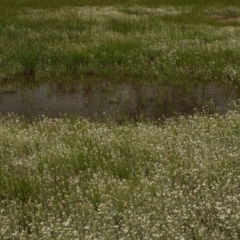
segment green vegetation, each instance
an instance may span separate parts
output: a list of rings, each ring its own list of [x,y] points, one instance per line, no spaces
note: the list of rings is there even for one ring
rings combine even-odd
[[[109,77],[109,79],[125,79],[132,78],[151,79],[162,84],[168,83],[173,84],[196,81],[207,82],[212,81],[230,84],[239,85],[240,75],[239,65],[240,53],[239,41],[240,36],[239,31],[240,4],[236,1],[202,1],[198,4],[193,1],[109,1],[76,1],[72,0],[58,1],[8,1],[1,2],[2,12],[0,19],[0,81],[10,82],[22,76],[34,76],[35,80],[40,79],[50,79],[63,78],[67,75],[77,79],[82,79],[86,76],[103,77]]]
[[[75,117],[52,119],[43,116],[31,122],[12,114],[0,117],[0,239],[186,239],[240,239],[240,167],[239,163],[240,153],[240,111],[238,105],[237,110],[228,112],[225,116],[197,114],[192,116],[166,120],[163,124],[144,121],[136,123],[126,121],[120,126],[108,119],[101,123]],[[201,0],[81,0],[23,0],[19,1],[1,0],[0,31],[0,77],[1,93],[15,93],[19,85],[33,79],[38,82],[58,80],[70,85],[75,81],[87,79],[101,80],[150,81],[173,85],[189,85],[198,82],[240,86],[240,2],[235,0]]]
[[[92,123],[86,120],[77,118],[55,119],[42,118],[30,123],[13,115],[0,118],[0,239],[141,239],[240,239],[239,219],[240,215],[239,180],[240,111],[233,111],[224,116],[212,116],[196,115],[187,119],[179,117],[178,121],[168,120],[162,125],[144,122],[135,123],[126,123],[120,126],[110,122],[100,123]]]

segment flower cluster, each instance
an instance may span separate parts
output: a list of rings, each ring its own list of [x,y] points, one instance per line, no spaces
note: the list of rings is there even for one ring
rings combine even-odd
[[[240,115],[239,111],[233,111],[224,116],[195,115],[187,118],[181,117],[177,120],[170,119],[161,125],[143,122],[118,125],[109,122],[99,123],[77,118],[49,119],[44,116],[30,123],[14,115],[0,118],[0,225],[0,239],[163,239],[239,239],[240,205],[239,184],[240,128],[239,119]]]

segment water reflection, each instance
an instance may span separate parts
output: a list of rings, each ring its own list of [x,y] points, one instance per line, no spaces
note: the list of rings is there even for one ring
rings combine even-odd
[[[203,107],[211,101],[221,114],[226,113],[229,108],[230,101],[239,99],[239,92],[235,90],[212,85],[204,86],[198,85],[189,89],[181,87],[162,87],[153,84],[149,85],[136,85],[128,83],[121,83],[112,85],[107,83],[95,84],[84,84],[82,83],[69,86],[62,84],[58,84],[42,85],[30,90],[24,89],[20,89],[14,92],[0,92],[0,113],[5,114],[8,112],[12,112],[29,117],[34,117],[40,115],[46,115],[52,117],[58,117],[60,113],[74,114],[78,114],[84,117],[101,119],[106,118],[118,119],[122,116],[126,116],[135,120],[141,114],[151,119],[155,120],[159,118],[190,114],[194,113],[196,110],[201,111]]]

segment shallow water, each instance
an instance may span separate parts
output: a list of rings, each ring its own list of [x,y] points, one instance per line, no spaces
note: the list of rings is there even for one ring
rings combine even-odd
[[[92,119],[95,118],[101,119],[110,118],[115,120],[119,120],[124,116],[131,119],[136,119],[141,115],[153,120],[160,119],[167,117],[192,114],[197,111],[202,111],[204,107],[210,111],[217,111],[222,114],[226,113],[231,105],[231,101],[239,98],[239,91],[213,85],[204,86],[198,85],[189,89],[181,87],[162,87],[153,84],[149,85],[138,85],[127,83],[120,83],[112,85],[107,83],[95,84],[90,84],[82,83],[69,87],[67,87],[62,84],[41,85],[32,89],[19,89],[13,92],[4,91],[0,92],[0,113],[5,114],[12,112],[31,118],[41,115],[45,115],[51,117],[59,117],[62,113],[75,114]]]

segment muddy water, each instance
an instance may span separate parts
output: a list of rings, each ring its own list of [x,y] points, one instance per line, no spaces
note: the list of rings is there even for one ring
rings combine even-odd
[[[141,115],[154,120],[178,115],[186,115],[191,114],[197,111],[202,111],[203,108],[211,109],[214,104],[214,110],[223,114],[227,112],[230,104],[232,100],[237,100],[240,95],[236,90],[223,88],[212,85],[191,87],[191,89],[176,87],[160,87],[154,84],[141,86],[128,83],[122,83],[111,85],[107,83],[99,84],[79,84],[74,86],[68,87],[59,84],[43,85],[30,89],[20,89],[11,92],[2,90],[0,93],[0,112],[5,115],[9,112],[13,112],[30,118],[41,115],[46,115],[50,117],[59,117],[62,113],[73,114],[77,114],[91,119],[96,118],[100,119],[109,118],[119,120],[124,116],[132,119],[136,119]]]

